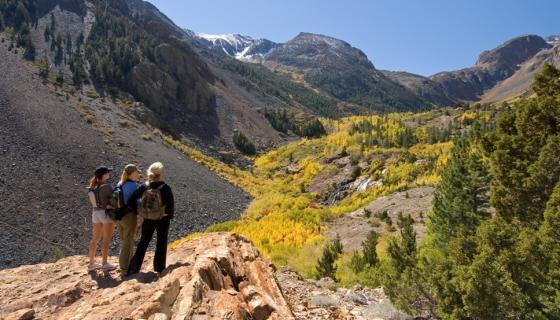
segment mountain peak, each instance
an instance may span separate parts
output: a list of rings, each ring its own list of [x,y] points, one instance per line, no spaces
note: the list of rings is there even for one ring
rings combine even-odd
[[[505,42],[494,49],[482,52],[474,66],[487,67],[496,67],[503,65],[516,66],[530,58],[543,49],[550,47],[550,44],[546,42],[543,38],[537,35],[528,34],[516,37]]]
[[[344,47],[353,48],[350,44],[340,39],[335,38],[327,35],[313,33],[305,32],[300,32],[298,35],[288,42],[309,42],[317,44],[318,43],[323,43],[333,47]]]
[[[274,48],[279,45],[267,39],[256,39],[249,36],[236,33],[226,34],[211,34],[195,32],[191,30],[185,29],[186,34],[190,38],[203,43],[207,47],[220,51],[230,56],[240,60],[252,62],[259,61]]]
[[[551,45],[555,45],[560,44],[560,35],[551,35],[547,37],[546,36],[545,41]]]

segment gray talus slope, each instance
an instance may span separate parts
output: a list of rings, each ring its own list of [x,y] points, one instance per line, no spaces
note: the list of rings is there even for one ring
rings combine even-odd
[[[136,162],[145,169],[152,161],[162,160],[167,168],[167,181],[174,189],[177,212],[171,228],[171,239],[175,239],[190,232],[206,228],[209,224],[238,217],[249,199],[245,194],[202,166],[188,159],[174,149],[163,143],[159,137],[119,109],[117,105],[108,100],[90,99],[83,95],[65,97],[56,95],[48,86],[44,85],[36,74],[35,68],[7,49],[8,44],[4,43],[0,45],[0,161],[0,202],[2,206],[0,217],[0,268],[12,267],[21,264],[49,261],[62,255],[75,254],[85,254],[90,235],[90,209],[86,199],[85,185],[94,168],[102,162],[120,169],[126,162]],[[144,133],[152,134],[152,140],[141,139]],[[115,253],[118,245],[117,235],[112,245]]]

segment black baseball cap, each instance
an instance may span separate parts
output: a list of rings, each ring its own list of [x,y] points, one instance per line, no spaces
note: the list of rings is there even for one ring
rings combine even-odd
[[[103,166],[99,166],[95,171],[95,176],[99,178],[105,174],[109,172],[113,171],[113,169],[109,167]]]

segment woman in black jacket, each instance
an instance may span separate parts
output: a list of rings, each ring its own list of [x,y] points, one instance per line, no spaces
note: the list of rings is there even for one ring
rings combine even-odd
[[[166,268],[166,257],[168,233],[170,222],[174,214],[174,200],[172,190],[163,180],[164,168],[162,162],[156,162],[150,166],[147,172],[148,178],[147,183],[141,186],[132,194],[128,203],[137,214],[138,212],[138,203],[146,191],[150,189],[159,189],[161,196],[161,202],[164,207],[164,212],[162,218],[157,220],[147,219],[143,219],[141,231],[141,238],[130,264],[127,275],[132,275],[139,272],[145,256],[146,252],[155,230],[157,233],[156,249],[153,263],[155,271],[160,273]],[[138,219],[142,220],[141,214]]]

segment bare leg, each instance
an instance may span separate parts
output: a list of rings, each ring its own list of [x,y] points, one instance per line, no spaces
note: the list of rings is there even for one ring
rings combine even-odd
[[[113,222],[108,224],[104,224],[103,227],[103,239],[102,258],[103,264],[106,264],[109,250],[109,248],[114,230],[114,226]]]
[[[99,223],[95,223],[92,227],[92,238],[89,245],[89,258],[90,264],[94,263],[97,249],[97,244],[99,241],[101,237],[103,228],[103,224]]]

